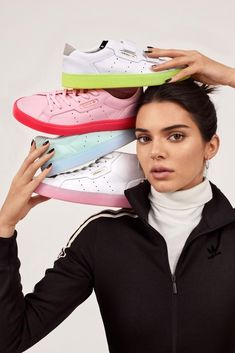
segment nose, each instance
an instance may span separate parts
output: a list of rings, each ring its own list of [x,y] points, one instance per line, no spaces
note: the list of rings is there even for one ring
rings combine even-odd
[[[152,147],[150,151],[150,158],[154,160],[155,159],[165,159],[167,155],[166,151],[162,143],[160,142],[154,142],[156,143],[152,144]]]

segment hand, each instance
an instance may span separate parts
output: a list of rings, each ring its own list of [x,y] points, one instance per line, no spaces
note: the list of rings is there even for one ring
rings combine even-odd
[[[54,152],[48,153],[44,155],[42,154],[49,148],[49,143],[36,149],[35,142],[33,142],[28,155],[17,173],[13,179],[8,193],[4,203],[0,211],[0,237],[9,237],[13,235],[16,224],[27,215],[31,208],[42,202],[47,201],[49,198],[40,195],[32,196],[32,194],[37,187],[51,170],[51,166],[36,176],[35,175],[38,169],[53,156]]]
[[[148,52],[145,54],[151,58],[168,57],[173,58],[165,63],[155,66],[153,66],[153,70],[157,72],[162,70],[169,69],[177,67],[183,67],[183,69],[168,82],[175,82],[188,76],[190,76],[197,81],[207,84],[212,85],[228,85],[235,88],[235,69],[215,61],[205,56],[199,52],[194,50],[163,49],[148,47]]]

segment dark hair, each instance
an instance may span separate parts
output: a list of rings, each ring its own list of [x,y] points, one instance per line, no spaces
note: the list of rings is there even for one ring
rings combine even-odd
[[[193,120],[197,125],[205,142],[209,141],[216,132],[217,128],[217,116],[215,108],[208,94],[213,93],[217,88],[204,84],[197,83],[192,79],[190,78],[185,80],[173,83],[169,83],[157,86],[152,86],[147,88],[141,97],[138,103],[138,110],[145,104],[153,102],[160,102],[169,101],[177,103],[191,114]]]

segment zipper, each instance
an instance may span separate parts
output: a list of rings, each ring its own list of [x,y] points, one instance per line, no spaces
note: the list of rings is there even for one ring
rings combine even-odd
[[[182,258],[182,254],[185,253],[186,249],[196,240],[198,239],[198,237],[213,231],[220,227],[216,227],[209,230],[200,232],[197,234],[197,238],[195,238],[191,240],[187,244],[185,243],[180,255],[177,263],[176,266],[174,274],[172,274],[170,267],[169,260],[169,256],[168,259],[168,270],[169,268],[172,284],[172,353],[176,353],[177,335],[177,298],[178,290],[176,280],[176,276],[175,274]],[[165,244],[166,250],[167,248],[167,244],[163,236],[154,228],[143,218],[141,217],[142,222],[149,228],[155,231],[163,240]],[[168,257],[168,251],[166,251],[167,255]],[[189,237],[192,234],[190,233]]]
[[[155,229],[148,223],[147,223],[145,219],[142,218],[143,223],[148,227],[152,229],[160,235],[162,239],[165,244],[169,272],[171,277],[172,285],[172,353],[176,353],[177,332],[177,296],[178,292],[175,273],[176,273],[176,267],[174,273],[172,274],[170,266],[168,253],[167,244],[163,236]],[[177,267],[179,260],[179,258],[176,266]]]
[[[174,273],[172,276],[173,291],[173,294],[177,294],[178,293],[177,288],[176,281],[176,277]]]
[[[177,297],[178,291],[177,289],[176,278],[175,274],[172,274],[172,313],[172,353],[176,353],[176,349],[177,331]]]

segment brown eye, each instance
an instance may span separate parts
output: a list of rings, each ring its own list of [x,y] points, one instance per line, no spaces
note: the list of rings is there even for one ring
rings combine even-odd
[[[145,136],[140,136],[136,137],[137,141],[143,144],[149,142],[151,140],[149,136],[147,136],[143,135]]]
[[[174,142],[183,140],[184,136],[183,134],[179,133],[176,133],[172,134],[170,137],[169,136],[170,140]],[[171,138],[174,137],[174,139]]]

